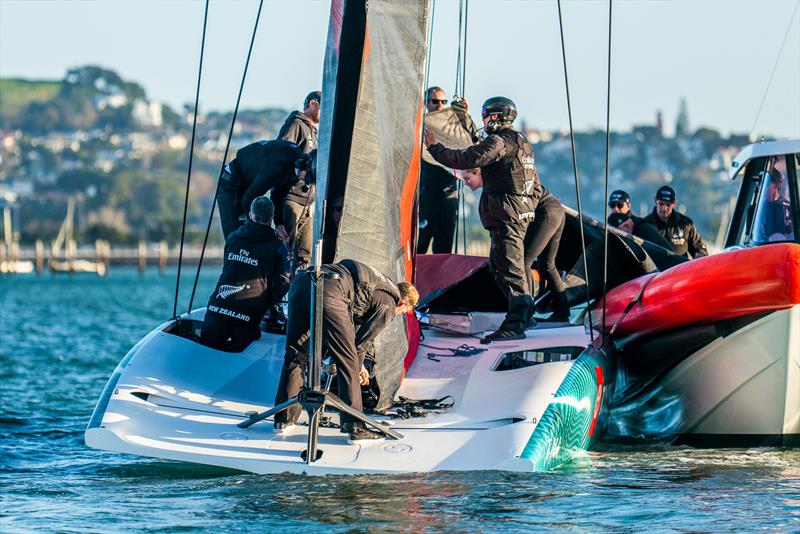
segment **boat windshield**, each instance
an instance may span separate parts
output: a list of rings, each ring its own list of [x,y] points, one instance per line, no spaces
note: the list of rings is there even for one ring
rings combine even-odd
[[[758,194],[759,196],[753,220],[751,242],[758,244],[786,241],[794,241],[796,234],[793,212],[797,210],[797,206],[793,206],[791,201],[792,195],[789,186],[788,164],[786,155],[771,157],[766,170],[762,177]]]

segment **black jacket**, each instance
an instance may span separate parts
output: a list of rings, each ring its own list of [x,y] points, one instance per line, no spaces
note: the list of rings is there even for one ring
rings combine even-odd
[[[230,162],[230,180],[223,180],[220,186],[234,190],[241,197],[241,207],[244,214],[248,213],[252,200],[270,191],[272,200],[275,205],[275,218],[276,224],[282,224],[282,208],[288,193],[292,186],[296,181],[294,161],[302,155],[295,144],[282,140],[260,141],[246,146],[238,151],[234,160]]]
[[[328,264],[323,267],[326,271],[339,273],[340,277],[336,281],[340,286],[349,300],[349,306],[356,329],[356,336],[355,343],[359,354],[363,356],[377,336],[395,316],[395,309],[400,300],[399,290],[395,284],[380,272],[365,264],[352,260],[344,260],[335,264]]]
[[[225,248],[222,273],[208,303],[208,313],[217,313],[257,326],[268,308],[279,301],[288,291],[291,276],[287,248],[271,227],[247,221],[244,225],[228,236]]]
[[[674,210],[669,219],[665,222],[661,221],[657,214],[655,207],[652,212],[645,217],[644,221],[656,227],[658,231],[669,243],[673,252],[688,258],[696,258],[708,255],[707,248],[693,222],[690,218]]]
[[[317,127],[305,114],[300,111],[294,111],[289,116],[279,131],[278,138],[295,144],[304,153],[308,153],[318,147],[318,132]]]
[[[669,250],[673,250],[669,241],[660,233],[656,227],[640,217],[631,215],[634,224],[633,231],[633,235]]]
[[[427,147],[431,155],[437,162],[455,169],[468,169],[481,167],[484,184],[483,194],[506,194],[526,196],[532,199],[532,206],[535,211],[541,191],[532,149],[522,134],[510,128],[506,128],[490,135],[478,144],[462,150],[456,149],[448,149],[438,143]]]

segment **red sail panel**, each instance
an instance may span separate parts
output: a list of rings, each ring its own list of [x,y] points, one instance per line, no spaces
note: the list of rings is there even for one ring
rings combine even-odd
[[[696,324],[705,324],[753,313],[789,308],[800,303],[800,244],[772,244],[753,248],[728,252],[694,260],[653,275],[648,275],[628,282],[608,292],[605,326],[607,330],[616,323],[626,308],[639,294],[646,284],[641,300],[623,319],[616,332],[624,336],[642,337]],[[592,324],[599,324],[602,319],[602,301],[592,311]]]

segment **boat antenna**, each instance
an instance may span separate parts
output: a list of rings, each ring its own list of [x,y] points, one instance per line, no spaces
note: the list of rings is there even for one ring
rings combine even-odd
[[[229,152],[231,141],[245,83],[252,52],[262,10],[264,0],[260,0],[255,20],[245,63],[235,106],[230,126],[219,175],[221,177],[226,164]],[[188,307],[187,312],[191,311],[196,292],[197,287],[207,245],[218,196],[220,185],[220,179],[218,179],[213,200],[208,219],[203,242]]]
[[[610,160],[610,100],[611,78],[612,23],[612,6],[613,0],[609,0],[608,9],[608,44],[607,67],[607,89],[606,124],[605,162],[604,177],[604,195],[603,199],[604,213],[604,241],[603,264],[603,304],[601,330],[604,343],[606,338],[605,332],[606,316],[606,301],[608,266],[608,191]]]
[[[581,202],[579,176],[578,172],[575,142],[571,106],[570,94],[568,80],[568,73],[565,46],[561,5],[561,0],[557,0],[562,58],[563,63],[566,95],[573,166],[578,214],[578,224],[580,235],[584,269],[586,280],[586,291],[587,307],[589,304],[590,297],[588,263],[586,256],[586,249],[583,225],[583,215]],[[593,329],[590,318],[589,330],[591,342],[594,342]]]
[[[177,317],[177,306],[179,295],[179,290],[181,275],[183,250],[185,241],[185,235],[188,207],[194,149],[199,101],[203,62],[205,41],[206,35],[209,0],[205,0],[205,4],[201,42],[200,56],[197,79],[191,138],[184,205],[179,253],[173,309],[173,319]]]
[[[796,16],[800,7],[800,2],[796,2],[792,16],[789,21],[785,34],[769,78],[750,132],[750,136],[751,141],[755,141],[756,128],[767,97],[783,51],[788,38]]]

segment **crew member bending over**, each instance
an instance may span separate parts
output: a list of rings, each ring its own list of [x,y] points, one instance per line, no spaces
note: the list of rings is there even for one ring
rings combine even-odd
[[[239,353],[260,336],[259,324],[267,309],[281,300],[289,287],[290,275],[287,249],[285,244],[279,239],[275,230],[271,227],[274,207],[269,198],[261,196],[252,201],[248,221],[230,235],[226,243],[221,276],[209,300],[201,334],[201,342],[210,347]]]
[[[491,134],[477,145],[462,150],[448,149],[437,143],[432,132],[425,130],[425,143],[432,157],[442,164],[455,169],[469,169],[480,166],[484,185],[479,205],[479,214],[483,225],[490,233],[491,246],[489,255],[490,265],[497,284],[509,300],[509,311],[499,329],[486,337],[483,341],[524,339],[526,328],[535,324],[532,279],[529,266],[552,240],[557,249],[556,233],[563,229],[563,211],[559,223],[557,212],[547,216],[540,224],[534,224],[536,210],[545,190],[541,186],[534,160],[533,150],[524,135],[511,127],[517,113],[515,105],[509,98],[495,97],[487,100],[482,107],[482,115],[486,131]],[[558,287],[556,271],[553,286]]]
[[[344,260],[338,263],[322,265],[324,271],[339,274],[338,278],[323,279],[323,327],[322,352],[331,355],[337,367],[338,394],[342,401],[358,410],[362,409],[360,384],[368,382],[369,377],[363,367],[363,358],[377,336],[397,315],[410,312],[418,302],[419,296],[413,285],[403,282],[396,284],[372,267],[353,260]],[[289,315],[287,330],[285,359],[274,405],[280,404],[299,393],[303,385],[303,371],[307,367],[310,330],[310,274],[306,271],[299,271],[288,293]],[[348,433],[350,442],[383,439],[382,435],[369,431],[361,422],[341,413],[341,432]],[[296,405],[275,415],[275,430],[280,433],[295,423],[300,415],[301,407]]]
[[[247,210],[254,198],[265,194],[278,185],[291,181],[295,175],[295,161],[304,155],[296,145],[287,141],[279,140],[275,141],[259,141],[246,146],[237,151],[236,157],[226,165],[221,175],[218,193],[218,202],[221,225],[225,239],[246,221]],[[280,222],[280,210],[277,215]]]

